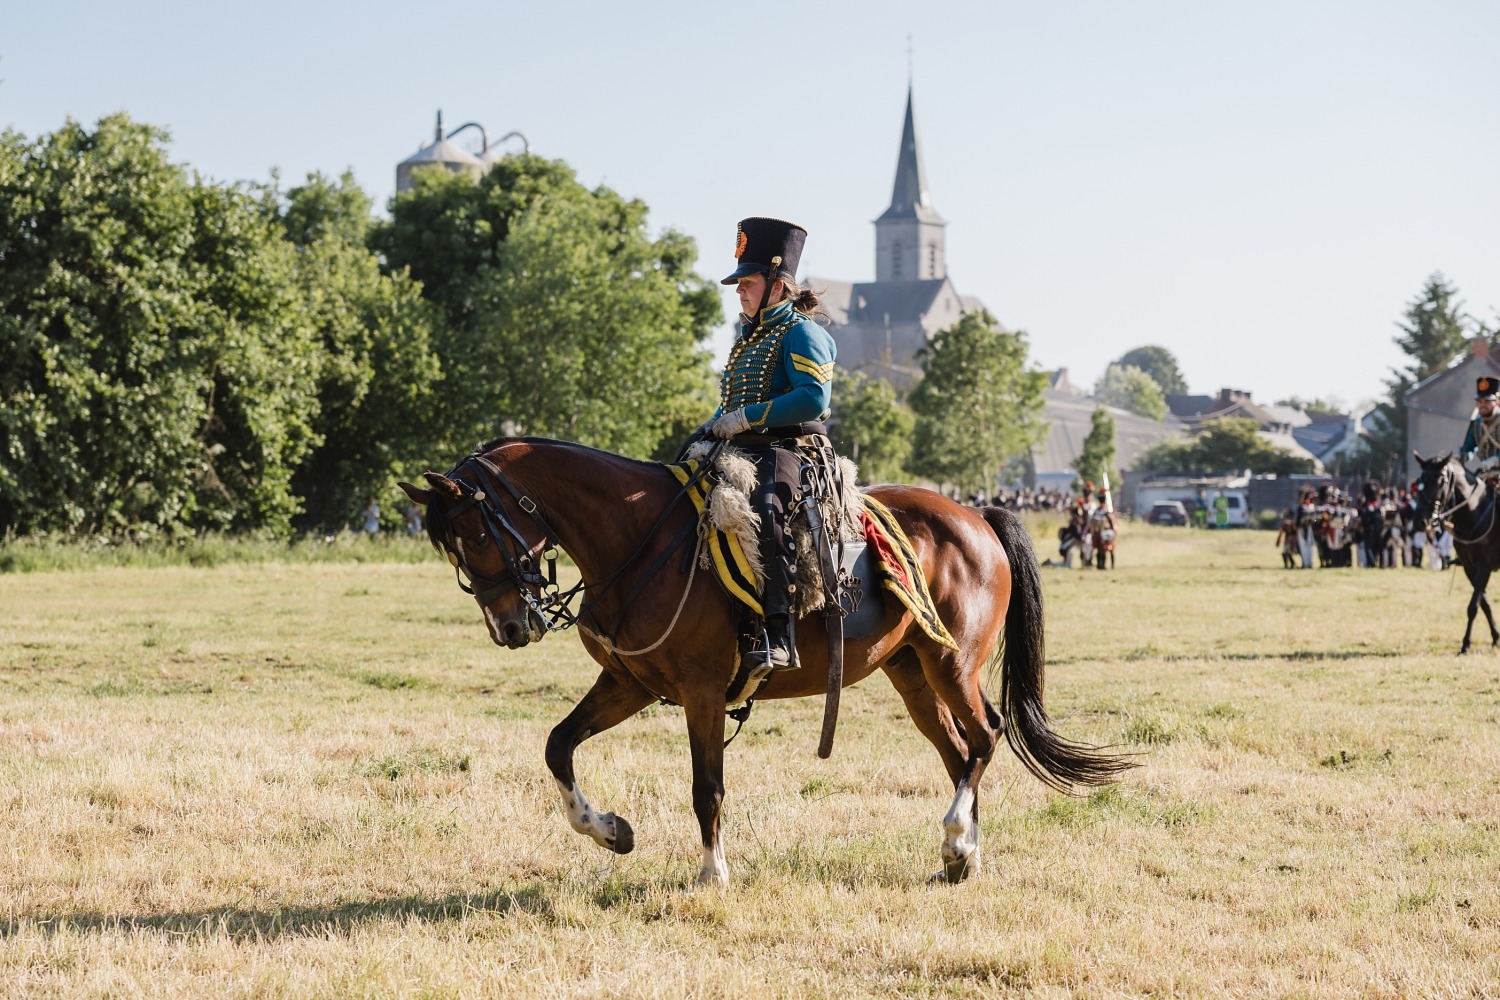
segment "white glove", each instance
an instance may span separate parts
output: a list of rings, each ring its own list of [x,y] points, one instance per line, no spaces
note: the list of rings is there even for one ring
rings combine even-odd
[[[1500,453],[1489,457],[1479,462],[1476,467],[1476,471],[1484,471],[1495,467],[1500,464]]]
[[[713,437],[723,440],[727,440],[750,429],[750,424],[743,408],[722,415],[714,421],[708,430]]]

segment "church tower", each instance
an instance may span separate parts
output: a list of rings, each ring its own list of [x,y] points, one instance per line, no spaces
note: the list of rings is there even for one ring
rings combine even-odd
[[[915,126],[910,85],[891,203],[885,212],[876,220],[876,283],[939,280],[946,277],[944,220],[932,206],[926,183],[921,153]]]

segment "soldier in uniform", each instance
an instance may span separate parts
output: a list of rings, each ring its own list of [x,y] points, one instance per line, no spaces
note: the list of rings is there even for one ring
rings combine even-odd
[[[775,218],[747,218],[738,223],[735,256],[739,264],[721,283],[735,286],[742,308],[735,341],[721,375],[719,408],[699,432],[732,442],[756,463],[758,484],[750,500],[761,521],[760,549],[765,573],[763,606],[765,641],[746,657],[751,669],[785,669],[793,665],[791,613],[795,595],[794,552],[784,521],[799,487],[800,465],[795,439],[817,434],[827,446],[824,420],[829,415],[836,347],[830,334],[810,318],[818,309],[818,295],[796,285],[795,276],[807,234],[802,227]]]
[[[1481,471],[1493,468],[1500,463],[1500,417],[1500,409],[1497,405],[1497,397],[1500,393],[1500,380],[1493,376],[1481,376],[1477,379],[1475,413],[1469,422],[1460,453],[1464,462],[1477,462],[1476,469]]]
[[[1385,537],[1385,511],[1380,499],[1380,486],[1374,479],[1365,483],[1363,500],[1358,511],[1363,559],[1363,566],[1370,568],[1380,567],[1384,564]]]

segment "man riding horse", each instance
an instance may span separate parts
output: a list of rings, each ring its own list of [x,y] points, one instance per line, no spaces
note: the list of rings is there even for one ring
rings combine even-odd
[[[720,379],[720,404],[713,417],[694,433],[731,442],[755,462],[758,483],[749,500],[760,519],[760,547],[764,572],[764,636],[745,657],[752,669],[782,670],[793,666],[792,608],[795,597],[794,549],[785,520],[796,499],[801,478],[801,460],[795,449],[813,435],[818,447],[828,447],[823,421],[829,414],[836,347],[830,334],[810,318],[818,309],[818,295],[797,285],[794,279],[807,234],[802,227],[778,219],[747,218],[738,223],[735,255],[739,266],[720,283],[735,285],[742,308],[734,343]]]
[[[1476,471],[1483,472],[1493,469],[1500,464],[1500,407],[1497,403],[1497,398],[1500,394],[1500,379],[1488,375],[1477,378],[1475,412],[1468,425],[1459,454],[1464,462],[1478,462],[1473,467]]]

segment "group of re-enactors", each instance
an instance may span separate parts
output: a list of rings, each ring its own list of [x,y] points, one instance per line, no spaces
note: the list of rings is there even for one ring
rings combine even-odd
[[[1079,557],[1081,566],[1093,565],[1097,569],[1114,568],[1116,538],[1118,531],[1118,521],[1107,486],[1097,490],[1091,481],[1085,483],[1082,496],[1075,501],[1069,513],[1069,521],[1059,532],[1059,552],[1065,567],[1072,568],[1075,551]]]
[[[1277,539],[1285,568],[1295,568],[1300,556],[1302,568],[1312,568],[1315,557],[1319,566],[1355,565],[1373,567],[1403,565],[1419,568],[1448,569],[1454,562],[1454,543],[1451,526],[1441,518],[1429,525],[1414,524],[1415,490],[1383,490],[1373,481],[1366,485],[1363,498],[1357,503],[1330,486],[1321,487],[1315,497],[1310,489],[1303,491],[1296,508],[1285,512]],[[1493,481],[1500,476],[1500,377],[1485,375],[1476,380],[1475,404],[1458,456],[1476,473]],[[1334,540],[1343,535],[1349,540],[1349,559],[1342,559]]]
[[[1430,528],[1415,523],[1415,491],[1385,488],[1373,480],[1365,484],[1359,499],[1329,484],[1302,490],[1295,506],[1284,511],[1275,542],[1280,550],[1284,568],[1319,568],[1361,567],[1366,568],[1392,568],[1402,566],[1424,568],[1424,553],[1429,553],[1425,564],[1435,569],[1446,569],[1453,561],[1453,541],[1451,531],[1445,526]]]

